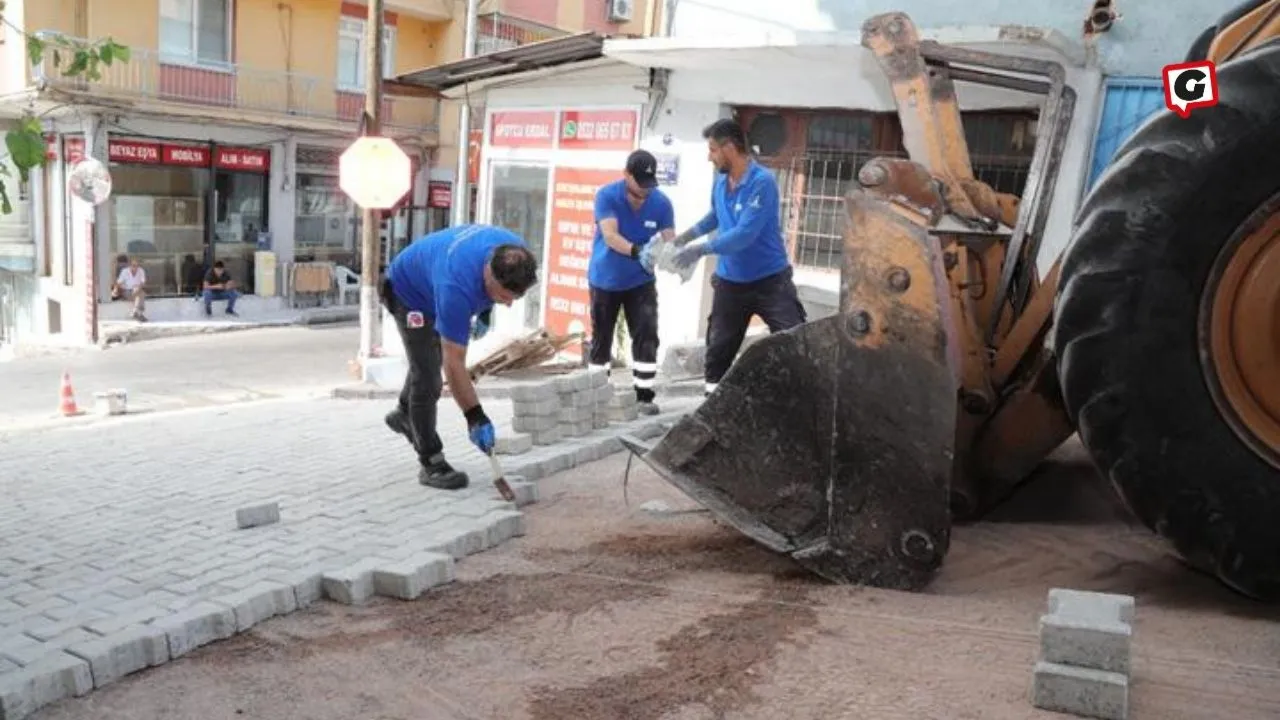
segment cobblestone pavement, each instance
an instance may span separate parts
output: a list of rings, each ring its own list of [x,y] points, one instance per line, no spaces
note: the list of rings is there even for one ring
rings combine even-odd
[[[98,687],[324,598],[357,605],[375,594],[410,599],[453,578],[453,562],[524,533],[523,514],[493,491],[488,462],[466,442],[464,420],[451,402],[441,402],[441,430],[451,462],[471,475],[472,487],[454,494],[417,485],[415,457],[405,441],[382,424],[389,402],[310,400],[253,404],[110,420],[93,425],[11,434],[0,443],[0,657],[0,720],[24,717],[45,704]],[[650,438],[694,403],[672,399],[663,415],[615,425],[584,437],[502,459],[506,473],[532,480],[622,450],[617,436],[623,432]],[[237,509],[278,501],[280,522],[250,529],[237,529]],[[508,401],[486,401],[486,408],[501,426],[511,413]],[[519,504],[536,500],[536,484],[518,485]]]

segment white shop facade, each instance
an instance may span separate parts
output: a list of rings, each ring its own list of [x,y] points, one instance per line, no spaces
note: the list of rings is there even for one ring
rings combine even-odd
[[[781,200],[780,220],[792,257],[796,281],[811,319],[834,312],[842,265],[843,199],[861,165],[874,156],[902,153],[893,95],[874,58],[855,39],[837,32],[791,37],[604,39],[597,55],[555,63],[550,49],[540,48],[540,65],[503,56],[503,64],[535,67],[516,72],[497,67],[486,77],[470,66],[467,84],[443,83],[446,97],[467,98],[473,108],[483,108],[483,136],[475,175],[478,187],[477,221],[507,226],[521,233],[541,253],[543,283],[526,301],[495,314],[496,329],[507,335],[541,326],[563,332],[574,319],[588,325],[584,267],[594,229],[589,201],[597,186],[621,177],[625,155],[636,146],[652,151],[661,163],[660,188],[673,202],[678,232],[707,214],[714,175],[701,130],[719,118],[732,117],[742,123],[757,158],[778,177]],[[1067,82],[1076,91],[1075,116],[1062,159],[1042,259],[1058,253],[1053,240],[1064,239],[1086,176],[1102,78],[1074,43],[1052,32],[1023,34],[1031,40],[1005,41],[998,27],[925,33],[944,42],[1057,61],[1066,68]],[[956,89],[967,127],[972,124],[971,153],[978,176],[1007,192],[1021,192],[1035,145],[1040,95],[961,83]],[[660,358],[674,346],[702,342],[710,305],[712,260],[703,260],[690,283],[664,272],[658,274]],[[634,121],[634,138],[622,130]],[[593,125],[589,138],[580,129]]]

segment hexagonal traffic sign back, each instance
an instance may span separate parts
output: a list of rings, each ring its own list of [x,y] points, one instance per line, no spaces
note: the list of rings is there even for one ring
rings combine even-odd
[[[410,158],[392,139],[381,137],[360,137],[340,155],[340,187],[356,204],[365,209],[387,209],[396,205],[410,189],[412,183]]]

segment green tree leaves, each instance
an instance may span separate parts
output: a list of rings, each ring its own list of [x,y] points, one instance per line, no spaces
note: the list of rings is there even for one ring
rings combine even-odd
[[[64,77],[82,77],[91,82],[102,80],[102,68],[129,61],[130,49],[109,38],[90,42],[59,35],[40,37],[26,33],[3,18],[4,3],[0,0],[0,20],[26,37],[27,58],[32,67],[43,66],[47,75],[60,74]],[[27,183],[31,169],[44,166],[46,162],[46,145],[40,120],[27,110],[14,128],[8,131],[4,138],[10,164],[17,169],[20,180]],[[3,177],[12,177],[8,165],[0,163],[0,214],[11,214],[13,209]]]

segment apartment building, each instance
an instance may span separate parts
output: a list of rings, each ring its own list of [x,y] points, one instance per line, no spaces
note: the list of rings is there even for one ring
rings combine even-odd
[[[0,99],[38,113],[45,124],[49,163],[22,186],[19,206],[0,228],[0,336],[38,344],[78,344],[95,341],[98,318],[126,317],[124,304],[108,302],[121,256],[139,259],[147,272],[153,319],[166,318],[166,306],[189,312],[199,274],[215,260],[223,261],[246,292],[268,300],[261,307],[282,307],[294,262],[322,262],[359,273],[360,212],[338,188],[338,156],[357,134],[364,101],[366,5],[336,0],[7,0],[0,56]],[[419,93],[395,94],[393,84],[382,104],[382,133],[395,139],[413,160],[413,190],[382,230],[386,256],[422,232],[446,224],[457,143],[457,104]],[[639,2],[620,19],[615,11],[633,0],[491,0],[481,4],[477,44],[481,53],[590,29],[613,34],[639,34],[647,20]],[[382,76],[389,78],[461,57],[466,13],[465,0],[386,0]],[[41,63],[30,64],[19,29],[44,38],[110,38],[131,48],[131,60],[103,68],[99,78],[66,77],[55,68],[52,41]],[[87,154],[109,164],[113,196],[97,209],[66,199],[68,169]]]

